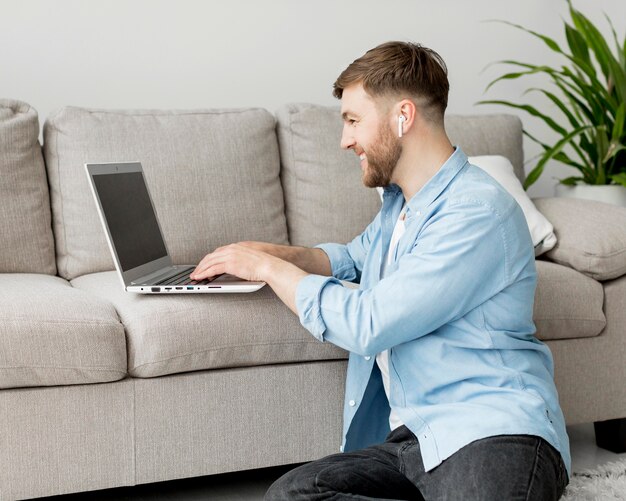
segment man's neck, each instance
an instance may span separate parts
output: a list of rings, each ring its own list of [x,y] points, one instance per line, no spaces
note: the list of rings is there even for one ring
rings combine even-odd
[[[393,180],[401,189],[407,202],[434,176],[453,153],[454,149],[443,129],[435,131],[422,129],[417,137],[413,138],[406,137],[402,155],[394,172]]]

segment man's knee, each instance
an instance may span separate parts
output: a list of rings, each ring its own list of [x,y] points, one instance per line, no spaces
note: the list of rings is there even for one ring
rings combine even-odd
[[[315,475],[311,470],[310,463],[296,468],[288,472],[275,481],[270,487],[266,493],[264,499],[266,501],[278,501],[311,499],[311,495],[317,492],[315,481]]]

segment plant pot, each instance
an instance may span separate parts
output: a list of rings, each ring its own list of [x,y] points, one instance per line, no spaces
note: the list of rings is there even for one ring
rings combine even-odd
[[[555,188],[556,196],[563,197],[579,198],[597,201],[626,207],[626,187],[619,185],[589,185],[583,184],[572,186],[565,185],[558,183]]]

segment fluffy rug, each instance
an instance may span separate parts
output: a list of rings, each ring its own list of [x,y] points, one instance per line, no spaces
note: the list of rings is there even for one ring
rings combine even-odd
[[[564,501],[626,501],[626,459],[615,462],[608,463],[593,470],[574,472],[567,487],[564,495],[561,499]]]

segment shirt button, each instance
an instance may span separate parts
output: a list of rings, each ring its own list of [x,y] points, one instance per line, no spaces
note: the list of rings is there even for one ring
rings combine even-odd
[[[366,356],[364,357],[366,361],[369,361],[371,358],[371,356]]]
[[[356,404],[355,400],[350,400],[349,402],[349,406],[354,407]]]

